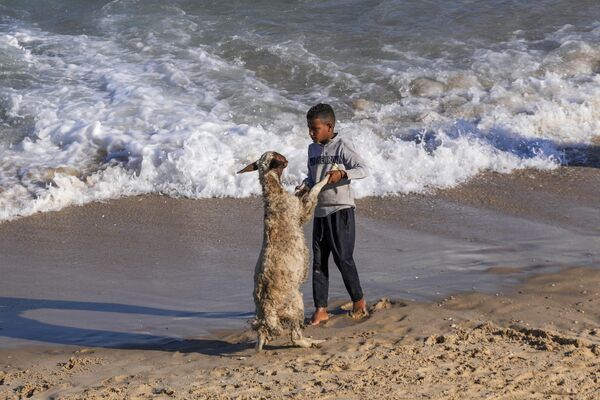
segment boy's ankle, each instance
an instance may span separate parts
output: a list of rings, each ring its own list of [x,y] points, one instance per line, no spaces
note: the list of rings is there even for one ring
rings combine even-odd
[[[328,321],[329,317],[329,315],[326,307],[316,307],[315,311],[312,316],[310,321],[310,325],[318,325],[319,323]]]
[[[366,305],[366,301],[363,296],[363,298],[354,302],[353,303],[353,310],[355,311],[362,310],[366,309],[367,303]]]
[[[314,312],[313,315],[327,315],[328,313],[327,307],[316,307]]]

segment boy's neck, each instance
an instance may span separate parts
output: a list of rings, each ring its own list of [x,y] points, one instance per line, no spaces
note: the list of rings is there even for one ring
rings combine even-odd
[[[334,132],[330,137],[323,140],[324,141],[319,142],[319,144],[323,145],[328,144],[331,140],[337,136],[337,132]]]

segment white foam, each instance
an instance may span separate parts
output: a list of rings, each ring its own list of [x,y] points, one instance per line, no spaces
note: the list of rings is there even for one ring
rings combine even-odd
[[[223,196],[244,197],[261,192],[254,174],[235,175],[236,171],[268,150],[280,151],[290,162],[284,179],[290,189],[305,176],[308,139],[303,114],[311,104],[334,93],[343,84],[367,95],[378,86],[354,73],[358,66],[321,59],[301,44],[281,43],[262,46],[279,58],[326,77],[330,84],[295,93],[260,78],[239,59],[226,60],[207,45],[192,44],[197,24],[160,22],[169,27],[166,40],[150,30],[120,35],[117,23],[122,16],[106,15],[105,26],[117,26],[113,37],[65,36],[15,24],[0,35],[0,54],[10,52],[18,67],[40,80],[26,88],[0,87],[0,104],[10,118],[34,118],[33,132],[20,143],[0,144],[0,220],[106,199],[145,193],[161,193],[198,198]],[[407,68],[408,57],[400,57],[401,66],[385,61],[364,66],[363,73],[385,76],[390,87],[378,88],[403,94],[402,101],[359,101],[360,109],[348,112],[338,125],[339,133],[352,139],[370,167],[371,177],[353,184],[358,196],[421,192],[434,187],[452,187],[485,170],[508,172],[522,168],[555,168],[561,160],[560,144],[589,143],[600,130],[600,81],[595,71],[599,28],[580,35],[556,31],[551,39],[564,44],[548,54],[527,49],[520,38],[493,49],[476,49],[471,68],[460,70],[444,59],[427,67],[423,59]],[[421,77],[436,83],[435,90],[410,93],[410,84]],[[331,99],[348,109],[357,95]],[[383,45],[385,53],[399,52],[393,46]]]

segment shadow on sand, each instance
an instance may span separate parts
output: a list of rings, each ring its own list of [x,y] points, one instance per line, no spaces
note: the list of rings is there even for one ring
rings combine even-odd
[[[188,353],[200,353],[208,355],[231,355],[255,346],[253,342],[232,343],[221,340],[195,339],[180,339],[174,337],[135,333],[117,332],[49,324],[25,317],[23,314],[29,311],[45,309],[70,310],[160,316],[179,318],[209,318],[213,319],[226,318],[250,319],[255,314],[246,312],[190,312],[121,304],[20,298],[6,297],[0,297],[0,336],[21,339],[64,345],[121,349],[155,350]]]

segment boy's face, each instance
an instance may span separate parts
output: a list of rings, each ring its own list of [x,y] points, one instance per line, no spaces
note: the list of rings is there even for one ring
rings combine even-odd
[[[309,131],[309,135],[314,142],[321,143],[325,142],[333,137],[333,124],[328,121],[322,121],[319,117],[311,120],[307,120],[308,127]]]

